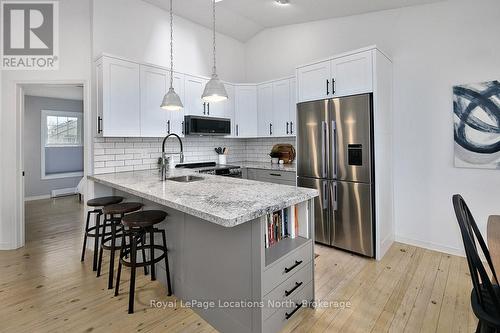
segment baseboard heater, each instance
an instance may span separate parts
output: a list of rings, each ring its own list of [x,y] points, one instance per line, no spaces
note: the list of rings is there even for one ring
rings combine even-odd
[[[61,189],[51,190],[51,198],[54,198],[64,196],[74,195],[78,192],[76,192],[76,188],[65,188]]]

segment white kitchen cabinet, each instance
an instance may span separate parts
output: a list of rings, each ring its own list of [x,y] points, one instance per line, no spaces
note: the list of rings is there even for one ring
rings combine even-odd
[[[373,58],[374,54],[373,50],[365,50],[343,55],[328,60],[297,68],[297,86],[298,102],[301,102],[346,96],[371,92],[373,91]]]
[[[288,134],[291,136],[295,136],[296,124],[296,107],[297,103],[296,86],[296,79],[294,78],[290,80],[290,100],[289,115]]]
[[[102,57],[96,64],[97,72],[96,77],[98,117],[97,121],[98,135],[110,137],[139,137],[141,132],[140,123],[140,68],[139,64],[110,57]]]
[[[300,102],[319,100],[331,97],[331,87],[330,83],[331,75],[331,60],[321,62],[297,68],[298,98]]]
[[[284,136],[289,135],[290,131],[290,79],[287,79],[273,82],[273,134],[275,136]]]
[[[185,75],[184,82],[185,104],[184,102],[185,112],[186,115],[191,115],[202,116],[207,115],[207,106],[201,97],[203,93],[207,81],[206,79],[189,75]]]
[[[229,118],[227,114],[228,106],[227,108],[228,103],[230,108],[231,105],[230,98],[227,98],[229,99],[223,101],[206,103],[206,110],[205,115],[207,116],[219,118]],[[229,96],[229,91],[231,88],[229,84],[225,83],[224,83],[226,90]],[[234,90],[234,86],[232,89]]]
[[[350,55],[333,59],[331,67],[332,71],[333,89],[333,96],[336,97],[346,96],[371,92],[373,91],[373,55],[372,51],[364,51],[366,52],[357,53]]]
[[[168,111],[168,118],[167,133],[169,134],[174,133],[180,136],[184,136],[184,122],[185,108],[180,110],[174,111]],[[184,81],[184,74],[173,72],[173,86],[175,91],[180,98],[184,106],[185,104]]]
[[[224,102],[224,111],[223,118],[227,118],[231,119],[231,136],[234,136],[236,132],[235,129],[235,107],[236,103],[235,98],[235,86],[230,84],[225,84],[226,90],[228,95],[228,99]]]
[[[273,83],[267,83],[265,84],[261,84],[257,86],[257,113],[258,129],[257,133],[259,137],[273,136]]]
[[[257,136],[257,89],[255,85],[235,85],[235,99],[236,103],[235,108],[235,136],[244,137],[253,137]]]
[[[168,131],[169,111],[165,110],[160,107],[163,98],[169,87],[169,74],[166,70],[150,66],[140,65],[141,76],[140,81],[141,106],[140,110],[141,122],[140,120],[141,130],[140,132],[142,137],[160,137],[166,135]]]

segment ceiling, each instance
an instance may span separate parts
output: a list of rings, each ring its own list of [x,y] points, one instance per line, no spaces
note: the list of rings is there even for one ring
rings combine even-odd
[[[27,84],[23,86],[24,95],[43,97],[57,98],[62,99],[79,100],[83,100],[83,86],[77,85],[63,85],[41,84]]]
[[[279,5],[273,0],[223,0],[217,3],[217,32],[230,36],[243,42],[247,41],[259,32],[267,28],[332,18],[348,16],[383,10],[399,8],[409,6],[438,2],[444,0],[290,0],[290,4],[285,6]],[[176,0],[173,5],[175,14],[207,27],[211,28],[211,0]],[[143,0],[164,9],[169,10],[169,0]]]

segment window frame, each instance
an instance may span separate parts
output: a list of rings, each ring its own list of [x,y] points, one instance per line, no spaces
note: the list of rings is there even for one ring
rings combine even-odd
[[[83,112],[50,110],[41,110],[41,145],[40,143],[41,154],[40,158],[41,164],[41,179],[43,180],[64,178],[79,177],[83,177],[83,172],[76,172],[58,173],[47,175],[45,168],[45,148],[70,147],[84,147],[83,122]],[[73,117],[78,119],[78,131],[80,134],[80,144],[61,144],[47,145],[47,116]]]

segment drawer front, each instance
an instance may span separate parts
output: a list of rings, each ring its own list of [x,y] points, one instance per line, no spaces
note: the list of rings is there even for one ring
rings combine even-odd
[[[311,261],[291,276],[268,294],[263,298],[264,303],[263,314],[263,318],[266,319],[276,312],[279,308],[270,306],[274,301],[280,302],[285,300],[292,299],[301,292],[301,291],[308,283],[312,281],[313,274],[313,270],[312,261]]]
[[[262,332],[280,332],[285,325],[287,324],[288,320],[293,318],[303,308],[307,306],[303,301],[311,301],[313,298],[313,285],[311,281],[310,283],[303,287],[295,296],[290,299],[290,304],[286,303],[288,306],[279,309],[270,317],[264,320]],[[298,307],[301,303],[302,307]]]
[[[262,294],[266,295],[275,288],[294,274],[303,268],[307,264],[312,261],[312,241],[310,241],[298,248],[292,251],[283,258],[274,263],[263,272],[263,279],[262,283],[263,289]]]
[[[255,173],[258,179],[274,179],[286,181],[290,181],[295,182],[296,180],[296,173],[294,172],[281,171],[267,170],[263,170],[257,169]]]

